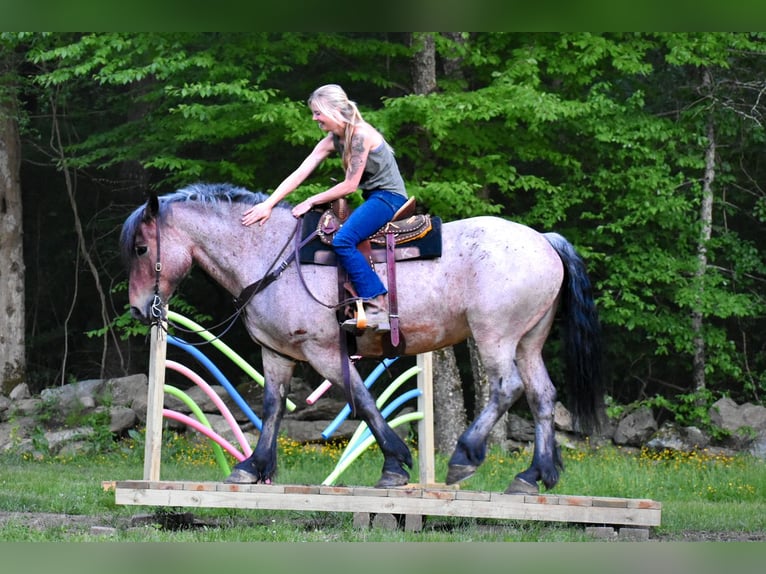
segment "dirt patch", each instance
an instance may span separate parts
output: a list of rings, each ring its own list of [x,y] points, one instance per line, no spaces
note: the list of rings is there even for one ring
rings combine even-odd
[[[77,515],[56,513],[32,512],[0,512],[0,526],[13,524],[31,529],[42,531],[57,529],[62,529],[68,531],[86,531],[96,526],[117,527],[129,525],[131,519],[124,519],[122,524],[115,523],[115,519],[110,516]]]

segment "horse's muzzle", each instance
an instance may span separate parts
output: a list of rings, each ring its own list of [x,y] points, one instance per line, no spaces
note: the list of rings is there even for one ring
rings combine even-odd
[[[139,321],[143,324],[148,325],[152,323],[152,318],[147,314],[143,312],[140,308],[135,306],[131,306],[130,311],[133,318]]]

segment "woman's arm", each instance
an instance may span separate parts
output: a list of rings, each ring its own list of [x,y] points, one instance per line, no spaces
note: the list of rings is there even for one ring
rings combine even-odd
[[[327,136],[320,141],[295,171],[285,178],[270,196],[263,202],[251,207],[243,213],[242,224],[248,226],[258,222],[262,225],[269,219],[272,208],[298,187],[334,149],[331,136]]]
[[[351,153],[344,180],[325,191],[310,197],[293,208],[292,213],[296,218],[305,214],[315,205],[327,203],[350,194],[357,190],[364,170],[369,152],[375,139],[372,135],[377,135],[377,132],[372,133],[365,127],[357,126],[351,141]]]

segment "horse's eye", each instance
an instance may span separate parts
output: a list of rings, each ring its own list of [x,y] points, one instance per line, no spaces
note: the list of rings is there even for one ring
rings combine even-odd
[[[142,256],[146,254],[148,250],[147,246],[143,245],[136,245],[134,249],[136,256]]]

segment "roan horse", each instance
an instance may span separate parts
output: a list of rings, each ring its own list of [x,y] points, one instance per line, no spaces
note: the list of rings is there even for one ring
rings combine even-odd
[[[473,336],[490,384],[489,402],[460,437],[449,462],[446,484],[454,484],[471,476],[485,459],[488,434],[494,425],[523,393],[534,416],[535,440],[532,464],[511,481],[506,493],[538,493],[538,480],[549,490],[557,483],[562,463],[554,434],[554,406],[557,394],[540,354],[560,307],[565,320],[561,329],[567,353],[569,405],[579,429],[586,432],[597,428],[601,410],[599,323],[585,266],[569,242],[556,233],[541,234],[528,227],[498,217],[476,217],[443,224],[441,258],[398,262],[397,284],[399,320],[405,355],[415,355],[453,345]],[[321,376],[343,387],[359,418],[367,423],[385,457],[378,488],[407,485],[412,458],[408,447],[386,422],[352,363],[343,365],[336,306],[339,298],[336,267],[288,263],[295,221],[286,202],[277,207],[264,225],[247,228],[240,224],[241,212],[267,196],[225,184],[196,184],[158,198],[155,194],[125,220],[120,239],[121,251],[129,273],[129,300],[133,316],[146,322],[158,321],[172,293],[195,263],[236,298],[246,286],[261,283],[245,304],[242,316],[251,338],[261,347],[265,383],[262,430],[252,455],[236,465],[226,482],[245,483],[270,483],[276,472],[277,437],[293,370],[298,361],[307,361]],[[381,334],[368,331],[357,338],[356,354],[366,357],[382,357]],[[385,268],[375,267],[385,281]]]

